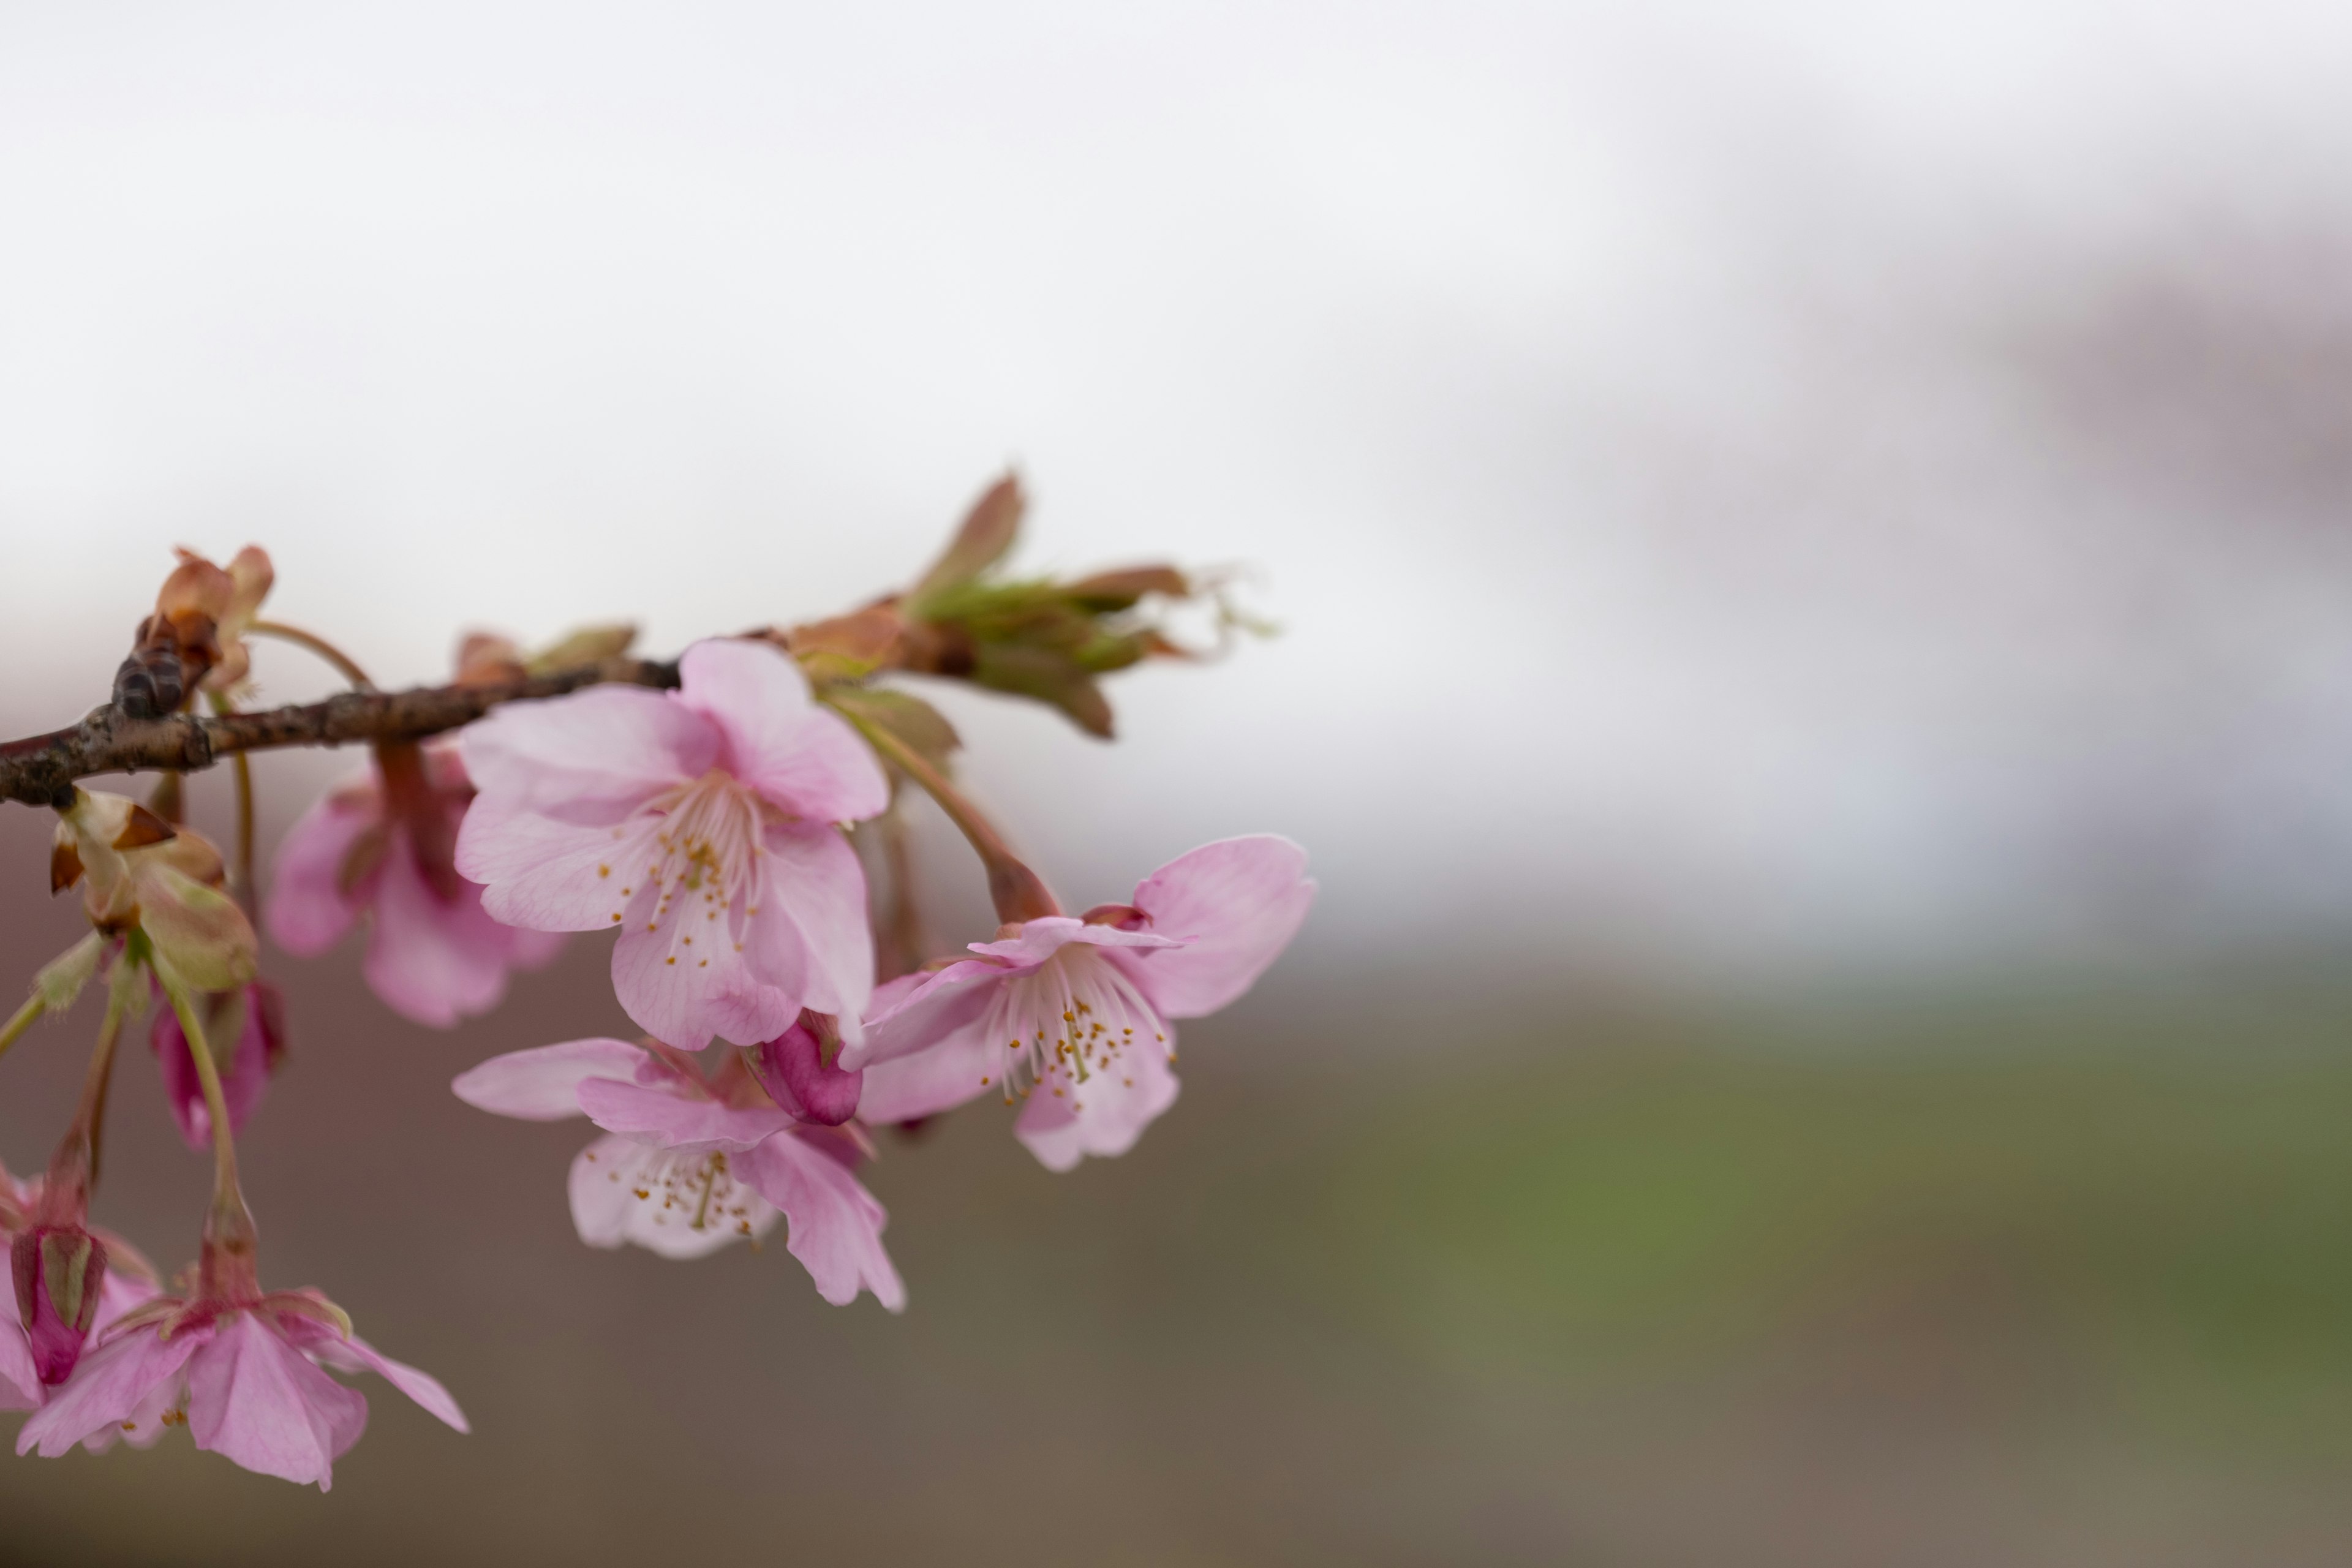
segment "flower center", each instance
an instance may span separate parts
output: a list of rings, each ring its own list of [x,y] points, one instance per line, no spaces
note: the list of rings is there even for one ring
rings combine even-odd
[[[685,914],[700,905],[709,921],[732,909],[740,895],[756,885],[757,863],[767,853],[761,839],[761,803],[730,774],[716,769],[656,798],[649,805],[661,821],[652,833],[643,883],[620,888],[625,901],[647,886],[656,894],[646,929],[656,929],[673,913]]]
[[[1167,1050],[1166,1025],[1125,973],[1091,944],[1073,942],[1062,947],[1035,970],[1000,987],[984,1025],[988,1037],[1005,1049],[1001,1081],[1007,1104],[1044,1088],[1082,1112],[1086,1087],[1104,1079],[1105,1086],[1132,1087],[1132,1065],[1136,1052]]]
[[[693,1153],[647,1146],[635,1154],[608,1164],[607,1180],[626,1185],[654,1226],[676,1226],[696,1232],[725,1230],[746,1237],[753,1235],[755,1193],[734,1176],[725,1151]],[[599,1163],[596,1153],[591,1151],[590,1161]]]

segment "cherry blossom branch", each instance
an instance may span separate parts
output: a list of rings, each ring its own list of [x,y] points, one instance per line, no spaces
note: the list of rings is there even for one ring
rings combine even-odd
[[[309,705],[221,715],[180,714],[160,719],[133,719],[109,704],[71,728],[0,744],[0,798],[45,806],[69,801],[76,781],[98,774],[147,771],[197,772],[238,753],[290,747],[417,740],[463,726],[504,702],[550,699],[602,682],[670,689],[679,682],[677,663],[622,658],[558,671],[508,679],[390,692],[348,692]]]

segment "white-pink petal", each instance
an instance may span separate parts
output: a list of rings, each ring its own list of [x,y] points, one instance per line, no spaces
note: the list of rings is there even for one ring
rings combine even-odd
[[[329,1365],[349,1372],[373,1371],[423,1408],[460,1433],[470,1433],[470,1426],[446,1388],[428,1373],[384,1355],[362,1339],[330,1335],[309,1347],[310,1353]]]
[[[740,949],[726,912],[719,921],[696,921],[693,910],[659,913],[655,889],[639,889],[625,917],[625,928],[613,953],[612,974],[616,998],[632,1020],[659,1040],[687,1049],[700,1050],[715,1037],[749,1044],[778,1035],[797,1017],[801,1004],[797,990],[786,990],[763,979],[750,961],[754,929],[768,913],[747,918]]]
[[[984,1036],[977,1011],[967,1022],[928,1047],[865,1068],[857,1115],[870,1124],[882,1125],[934,1115],[990,1093],[1003,1095],[1008,1062],[998,1058],[1014,1057],[1003,1043]]]
[[[1181,941],[1181,948],[1119,954],[1118,960],[1165,1016],[1175,1018],[1206,1016],[1235,1001],[1276,958],[1301,926],[1315,896],[1316,883],[1305,876],[1306,851],[1281,836],[1255,835],[1222,840],[1201,847],[1164,865],[1139,884],[1132,905],[1148,918],[1150,931]]]
[[[750,1182],[788,1219],[788,1250],[806,1267],[824,1299],[836,1306],[853,1302],[861,1288],[870,1289],[885,1308],[895,1312],[905,1308],[905,1289],[880,1241],[887,1213],[847,1168],[793,1132],[782,1132],[763,1142],[748,1157]]]
[[[843,834],[830,827],[785,825],[770,828],[764,836],[768,866],[761,911],[753,924],[782,916],[797,933],[803,959],[799,1005],[839,1017],[845,1041],[861,1033],[860,1017],[870,1001],[875,963],[864,872]],[[771,1038],[783,1031],[782,1026],[741,1043]]]
[[[675,700],[711,720],[728,737],[730,771],[782,810],[814,823],[849,822],[877,815],[888,805],[888,785],[873,753],[839,716],[814,704],[797,662],[771,644],[738,639],[709,639],[691,646],[679,660],[682,684]]]
[[[863,1040],[845,1047],[839,1059],[846,1069],[856,1070],[926,1049],[961,1028],[978,1022],[985,1012],[995,986],[1024,971],[981,960],[961,960],[938,970],[900,976],[877,988],[868,1006]]]
[[[659,817],[614,816],[582,822],[552,817],[484,794],[473,801],[460,827],[455,863],[461,875],[484,886],[483,906],[493,918],[506,924],[545,932],[619,928],[635,895],[649,886],[643,875],[655,855]]]
[[[1043,1086],[1030,1095],[1015,1125],[1016,1136],[1047,1169],[1062,1173],[1075,1168],[1084,1157],[1117,1157],[1131,1149],[1150,1122],[1174,1104],[1180,1084],[1163,1051],[1172,1049],[1172,1037],[1165,1047],[1140,1049],[1123,1058],[1119,1072],[1097,1072],[1084,1086],[1056,1079],[1064,1093],[1058,1097]]]
[[[608,1037],[592,1037],[506,1054],[489,1059],[453,1079],[452,1089],[459,1099],[487,1111],[524,1120],[552,1121],[584,1114],[577,1095],[582,1082],[594,1077],[631,1082],[650,1058],[643,1047]]]
[[[577,1092],[579,1106],[604,1131],[678,1151],[748,1150],[776,1131],[793,1124],[793,1118],[776,1107],[739,1109],[670,1089],[593,1077],[580,1083]]]
[[[510,806],[533,811],[600,809],[610,814],[625,813],[676,783],[699,776],[716,763],[723,740],[709,721],[658,693],[631,687],[602,686],[545,701],[504,704],[461,733],[463,763],[478,791]]]
[[[177,1378],[191,1357],[215,1332],[210,1327],[186,1331],[165,1342],[152,1330],[135,1331],[109,1341],[84,1354],[68,1381],[51,1392],[46,1405],[27,1420],[18,1435],[16,1450],[20,1456],[37,1449],[45,1458],[60,1458],[83,1439],[121,1429],[121,1424],[138,1411],[160,1384]]]

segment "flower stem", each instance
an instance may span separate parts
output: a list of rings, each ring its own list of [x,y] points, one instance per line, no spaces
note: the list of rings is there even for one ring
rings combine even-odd
[[[247,634],[275,638],[301,647],[336,668],[359,690],[371,691],[375,689],[373,682],[357,663],[331,643],[316,635],[287,624],[266,620],[257,620],[247,624]]]
[[[249,758],[242,752],[232,756],[236,800],[236,841],[235,890],[249,919],[257,916],[257,895],[253,875],[256,826],[255,791]],[[216,715],[226,717],[236,710],[225,696],[216,692],[208,694],[210,705]]]
[[[74,1118],[53,1156],[43,1193],[57,1190],[61,1201],[70,1200],[77,1219],[86,1207],[89,1195],[98,1181],[106,1102],[116,1049],[131,995],[129,985],[110,983],[100,1027]]]
[[[921,753],[899,737],[848,710],[835,708],[880,755],[922,787],[963,834],[985,867],[991,894],[1001,921],[1017,922],[1061,913],[1060,908],[1039,877],[1014,855],[987,818]]]
[[[153,968],[176,1015],[200,1082],[211,1125],[215,1163],[214,1207],[216,1214],[230,1206],[241,1211],[244,1204],[238,1191],[236,1159],[227,1108],[222,1085],[194,999],[184,983],[160,963]]]
[[[44,999],[37,994],[27,999],[0,1029],[0,1053],[4,1053],[45,1010]]]

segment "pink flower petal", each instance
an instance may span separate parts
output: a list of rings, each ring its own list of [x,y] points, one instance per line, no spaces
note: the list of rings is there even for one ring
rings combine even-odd
[[[965,1024],[924,1048],[864,1068],[858,1115],[868,1123],[881,1125],[934,1115],[986,1094],[1003,1094],[1007,1067],[998,1057],[1010,1056],[1000,1042],[983,1037],[981,1017],[976,1013]]]
[[[333,1380],[278,1333],[252,1313],[238,1311],[224,1315],[213,1338],[188,1362],[188,1427],[197,1448],[221,1453],[247,1469],[299,1483],[315,1482],[323,1492],[331,1488],[332,1461],[354,1444],[365,1427],[365,1398]]]
[[[1066,1085],[1067,1093],[1058,1098],[1044,1088],[1030,1095],[1015,1124],[1016,1135],[1048,1169],[1060,1173],[1074,1169],[1085,1156],[1115,1157],[1129,1151],[1149,1124],[1175,1102],[1180,1085],[1164,1054],[1141,1049],[1124,1059],[1122,1073],[1097,1073],[1085,1085]]]
[[[35,1410],[42,1406],[45,1391],[37,1374],[21,1323],[12,1315],[0,1322],[0,1410]]]
[[[1184,941],[1181,949],[1119,954],[1118,961],[1164,1016],[1176,1019],[1213,1014],[1240,996],[1272,963],[1298,930],[1315,896],[1316,883],[1305,876],[1306,853],[1298,845],[1278,836],[1260,835],[1226,839],[1201,847],[1163,866],[1139,884],[1132,903],[1149,918],[1150,931]]]
[[[1075,942],[1113,948],[1156,949],[1179,946],[1181,940],[1154,932],[1125,931],[1113,926],[1088,924],[1075,917],[1051,916],[1030,920],[1011,938],[969,944],[970,950],[1018,966],[1032,967],[1043,963],[1060,948]]]
[[[469,883],[447,902],[429,885],[417,864],[407,835],[394,831],[375,889],[374,924],[363,968],[364,978],[381,1000],[403,1016],[427,1026],[452,1027],[463,1017],[487,1013],[502,998],[507,985],[508,928],[490,918],[482,907],[480,889]]]
[[[873,753],[839,716],[814,703],[800,668],[789,655],[769,644],[738,639],[712,639],[695,644],[681,657],[679,703],[708,717],[724,731],[729,742],[730,771],[779,808],[814,823],[849,822],[877,815],[888,805],[888,785]]]
[[[865,1037],[859,1043],[845,1045],[839,1060],[854,1071],[925,1049],[958,1030],[979,1021],[988,1005],[995,985],[1027,969],[964,959],[935,971],[900,976],[877,988],[867,1011]]]
[[[443,1384],[424,1371],[385,1356],[356,1335],[346,1339],[330,1332],[308,1347],[309,1353],[338,1370],[354,1372],[372,1369],[418,1405],[460,1433],[470,1433],[470,1427],[462,1412]]]
[[[271,890],[264,916],[271,936],[287,952],[308,958],[326,952],[348,932],[357,919],[357,908],[345,895],[341,881],[345,861],[358,838],[381,820],[381,799],[345,784],[314,802],[286,833],[274,858]],[[372,767],[357,777],[373,780]]]
[[[464,878],[484,886],[483,905],[494,920],[542,932],[618,928],[633,896],[643,889],[631,880],[647,864],[661,819],[656,816],[583,822],[560,820],[485,795],[471,804],[459,831],[455,865]]]
[[[480,794],[513,809],[565,815],[583,821],[583,813],[602,813],[607,824],[676,783],[699,776],[716,763],[720,746],[720,731],[699,715],[652,690],[602,685],[551,700],[506,704],[465,730],[461,736],[462,763]]]
[[[904,1287],[879,1240],[887,1214],[847,1169],[793,1132],[782,1132],[763,1142],[749,1155],[749,1180],[787,1218],[790,1226],[787,1249],[808,1268],[821,1296],[833,1304],[847,1305],[862,1287],[870,1289],[888,1310],[904,1310]]]
[[[165,1342],[152,1329],[135,1331],[109,1341],[84,1355],[67,1382],[52,1392],[47,1404],[26,1422],[16,1439],[17,1455],[37,1450],[45,1458],[60,1458],[83,1439],[114,1429],[139,1409],[159,1384],[176,1380],[188,1360],[212,1337],[211,1328],[187,1330]]]
[[[704,1099],[687,1098],[676,1092],[600,1078],[583,1079],[577,1091],[579,1104],[595,1123],[607,1131],[678,1150],[747,1150],[779,1130],[793,1124],[793,1117],[778,1108],[736,1109]]]
[[[601,1078],[630,1082],[650,1058],[642,1047],[613,1038],[593,1037],[501,1055],[486,1061],[454,1079],[451,1088],[459,1099],[486,1111],[524,1120],[555,1121],[583,1113],[577,1093],[583,1080]]]
[[[802,1007],[840,1017],[845,1039],[859,1032],[858,1020],[870,1000],[875,963],[863,869],[843,834],[828,826],[782,825],[771,827],[763,837],[770,861],[761,910],[753,925],[782,916],[797,932],[804,958],[803,984],[797,995],[794,1017]],[[790,1019],[759,1039],[772,1038],[790,1025]]]
[[[802,1005],[797,989],[785,990],[759,973],[746,950],[758,940],[754,928],[769,912],[746,920],[741,948],[730,931],[731,920],[696,922],[690,910],[660,913],[653,889],[638,889],[611,961],[615,996],[632,1019],[654,1037],[682,1048],[701,1050],[715,1036],[748,1045],[779,1033],[797,1017]]]

